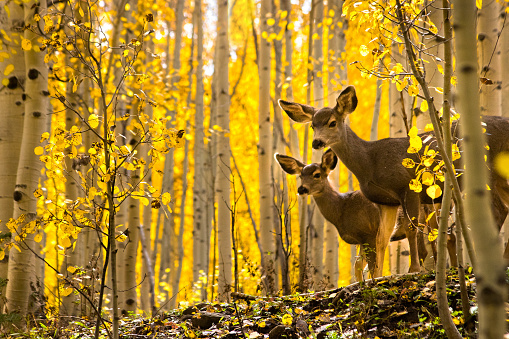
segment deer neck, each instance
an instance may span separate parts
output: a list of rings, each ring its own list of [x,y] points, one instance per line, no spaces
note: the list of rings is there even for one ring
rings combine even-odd
[[[337,226],[340,225],[341,216],[344,203],[344,199],[343,195],[332,188],[329,184],[322,193],[313,195],[313,197],[320,211],[326,220]]]
[[[345,125],[345,129],[344,133],[345,137],[342,141],[331,145],[331,148],[345,166],[356,176],[359,181],[368,181],[371,177],[370,172],[373,171],[374,166],[373,161],[370,160],[369,156],[370,146],[370,142],[362,139],[355,134],[348,125]]]

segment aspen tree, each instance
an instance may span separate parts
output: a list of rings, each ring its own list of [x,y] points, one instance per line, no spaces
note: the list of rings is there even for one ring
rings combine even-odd
[[[26,73],[25,93],[26,97],[23,131],[15,190],[13,195],[14,201],[13,217],[15,221],[11,228],[13,239],[20,242],[17,248],[12,248],[9,258],[8,281],[6,293],[6,311],[17,313],[23,317],[27,315],[29,297],[31,293],[31,285],[34,281],[34,257],[31,250],[34,246],[34,236],[33,229],[37,227],[36,216],[36,198],[34,194],[38,187],[39,176],[42,165],[34,151],[39,144],[41,136],[45,129],[49,103],[48,80],[48,68],[44,61],[45,52],[41,52],[37,43],[39,28],[44,32],[43,21],[34,20],[35,12],[44,12],[47,4],[30,1],[24,4],[24,12],[25,24],[30,26],[24,32],[24,39],[35,43],[24,46],[24,54]],[[21,321],[15,325],[23,326],[25,322]]]
[[[341,3],[337,0],[333,0],[328,2],[327,18],[324,23],[331,20],[328,30],[328,40],[327,71],[328,69],[327,96],[328,106],[334,106],[337,95],[337,91],[341,85],[341,82],[346,82],[347,78],[345,61],[341,56],[345,52],[346,39],[345,35],[346,21],[341,15]],[[326,221],[325,240],[325,272],[329,281],[327,288],[333,288],[337,287],[339,276],[339,236],[337,231],[334,226],[330,222]],[[339,163],[329,175],[332,184],[335,189],[339,191],[340,167]]]
[[[193,279],[195,282],[203,276],[204,278],[208,277],[208,269],[209,239],[210,235],[206,216],[206,207],[207,203],[206,198],[205,165],[206,157],[205,151],[204,114],[204,84],[203,69],[204,65],[203,54],[203,25],[202,0],[195,0],[193,16],[196,21],[197,56],[196,83],[195,108],[196,109],[194,121],[195,134],[194,137],[194,164],[193,197]],[[207,284],[202,287],[202,299],[207,300]]]
[[[6,224],[13,215],[14,202],[12,196],[15,188],[19,157],[23,130],[24,102],[22,98],[24,92],[23,87],[26,80],[25,65],[21,43],[23,37],[22,26],[24,13],[22,5],[12,1],[7,3],[10,15],[4,10],[0,10],[0,27],[8,34],[10,38],[19,43],[7,45],[0,41],[0,52],[4,52],[9,48],[9,57],[3,58],[0,62],[3,89],[0,93],[0,106],[4,108],[0,110],[0,153],[3,154],[3,159],[0,163],[0,262],[0,287],[0,295],[5,296],[5,290],[4,279],[7,279],[9,256],[9,252],[3,250],[2,244],[10,239],[10,232]],[[0,298],[0,313],[3,309],[5,298]]]
[[[231,170],[230,159],[229,126],[230,120],[229,73],[228,67],[229,59],[229,31],[228,0],[218,0],[218,7],[217,36],[216,46],[217,50],[217,86],[217,124],[220,129],[215,153],[217,157],[216,182],[217,223],[218,227],[217,235],[218,243],[218,265],[219,269],[218,284],[218,299],[224,301],[229,301],[232,282],[232,264],[231,229],[230,174]]]
[[[312,56],[313,72],[312,78],[313,86],[313,105],[316,107],[323,107],[325,102],[324,98],[323,77],[322,75],[323,71],[323,30],[324,4],[323,0],[317,0],[315,4],[314,18],[309,18],[314,21],[314,34],[312,35],[313,45],[313,52]],[[312,223],[312,237],[311,239],[312,257],[311,263],[313,272],[313,281],[315,289],[323,289],[322,283],[323,277],[323,268],[324,234],[325,220],[321,213],[317,207],[313,199],[312,201],[311,208],[313,212]],[[312,149],[312,162],[320,164],[322,152]]]
[[[505,271],[502,260],[494,260],[494,258],[502,258],[502,248],[493,219],[490,206],[490,197],[487,188],[488,174],[484,158],[485,151],[484,147],[485,143],[480,118],[479,110],[481,106],[477,68],[476,46],[475,19],[475,1],[453,1],[454,29],[458,76],[457,96],[458,108],[462,113],[462,120],[460,126],[463,140],[464,160],[466,169],[464,183],[466,220],[472,231],[472,235],[475,240],[476,263],[475,267],[479,313],[479,338],[502,338],[506,330],[505,304],[507,289],[505,277]]]
[[[500,30],[500,11],[501,5],[495,0],[482,1],[481,7],[477,11],[477,55],[479,66],[479,75],[481,80],[480,87],[480,94],[481,114],[486,115],[502,115],[502,100],[501,91],[502,87],[501,68],[501,53],[499,40]]]
[[[265,267],[262,267],[263,286],[266,294],[271,295],[276,291],[275,270],[275,260],[274,225],[273,218],[274,214],[273,183],[271,179],[272,153],[272,142],[270,102],[270,85],[271,81],[270,66],[270,43],[268,39],[270,35],[268,21],[272,15],[272,9],[271,0],[261,0],[260,23],[260,30],[261,32],[259,50],[259,105],[258,129],[259,137],[258,151],[259,171],[260,211],[260,234]]]

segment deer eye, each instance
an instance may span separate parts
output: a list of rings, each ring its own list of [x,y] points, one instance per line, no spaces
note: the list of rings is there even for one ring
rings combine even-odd
[[[330,128],[333,128],[337,126],[337,122],[336,121],[332,121],[329,125]]]
[[[320,178],[320,173],[316,173],[316,175],[315,173],[313,177],[315,178],[318,179]]]

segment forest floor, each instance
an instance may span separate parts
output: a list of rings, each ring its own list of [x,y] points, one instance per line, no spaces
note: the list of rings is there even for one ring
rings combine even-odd
[[[308,338],[325,339],[350,338],[446,338],[438,313],[435,289],[435,273],[426,273],[384,277],[355,284],[329,291],[279,297],[263,298],[234,293],[232,303],[203,303],[159,315],[153,318],[126,318],[121,321],[120,338],[222,338],[226,339],[247,338]],[[469,308],[471,315],[464,319],[461,304],[459,277],[455,271],[449,271],[447,281],[447,293],[453,320],[463,337],[476,338],[475,327],[477,319],[476,285],[473,275],[466,274],[466,282],[470,304]],[[69,323],[66,327],[38,324],[28,333],[16,335],[11,333],[11,338],[92,338],[94,323],[81,320]],[[102,331],[101,338],[107,337],[106,333]]]

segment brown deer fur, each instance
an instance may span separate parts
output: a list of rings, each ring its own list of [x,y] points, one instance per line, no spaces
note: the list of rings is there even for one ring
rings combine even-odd
[[[318,149],[329,146],[350,171],[357,177],[362,193],[371,201],[382,205],[393,206],[401,205],[409,223],[415,224],[419,217],[421,203],[429,204],[439,202],[441,199],[432,200],[426,193],[425,189],[420,193],[413,192],[409,186],[410,181],[416,177],[415,168],[407,169],[402,164],[403,159],[410,158],[419,163],[418,155],[406,152],[409,146],[409,138],[388,138],[375,141],[366,141],[357,136],[345,122],[347,116],[354,111],[357,105],[357,97],[353,86],[347,86],[337,98],[335,107],[326,107],[318,109],[311,106],[282,100],[279,101],[280,106],[289,116],[294,121],[303,123],[310,122],[314,131],[313,148]],[[496,155],[503,151],[509,151],[509,119],[495,116],[484,116],[483,121],[485,126],[487,143],[489,147],[488,156],[488,165],[491,170]],[[500,228],[508,213],[509,200],[509,186],[507,180],[499,176],[495,171],[491,171],[490,182],[494,216],[497,224]],[[420,270],[417,252],[416,231],[415,227],[408,235],[410,245],[411,261],[409,272],[415,272]],[[423,141],[424,146],[428,145],[433,149],[437,149],[434,138],[426,138],[430,133],[420,134]],[[453,124],[453,137],[457,138],[457,124]],[[388,224],[380,229],[391,228]],[[455,163],[456,168],[461,168],[459,163]],[[509,255],[509,251],[506,247],[506,254]]]

